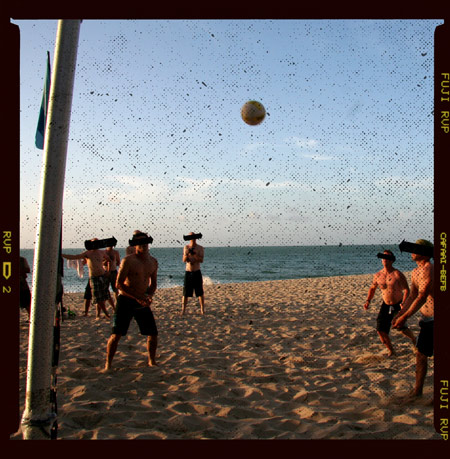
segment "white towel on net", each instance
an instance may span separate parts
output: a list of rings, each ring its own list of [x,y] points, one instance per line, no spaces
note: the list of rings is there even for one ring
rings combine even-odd
[[[83,260],[67,260],[67,264],[68,268],[75,269],[77,270],[77,273],[80,278],[83,278],[84,276],[84,265]]]

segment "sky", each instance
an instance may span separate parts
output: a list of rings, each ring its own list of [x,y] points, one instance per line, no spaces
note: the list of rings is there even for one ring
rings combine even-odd
[[[389,244],[433,238],[433,38],[435,29],[444,20],[83,20],[80,30],[65,178],[63,209],[63,248],[83,247],[85,239],[115,237],[123,248],[137,228],[153,236],[155,247],[177,247],[188,232],[202,232],[204,246],[233,246]],[[44,152],[35,147],[34,141],[43,88],[48,50],[53,61],[57,24],[54,20],[16,20],[21,35],[20,62],[20,212],[21,248],[34,248],[38,221],[41,170]],[[268,115],[258,127],[245,124],[240,115],[241,106],[250,99],[262,102]]]

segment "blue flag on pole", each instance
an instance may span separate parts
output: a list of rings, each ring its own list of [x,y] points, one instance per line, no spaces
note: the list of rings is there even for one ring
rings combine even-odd
[[[49,96],[50,88],[50,75],[51,71],[50,66],[50,54],[51,53],[47,52],[47,69],[43,92],[41,105],[38,123],[36,133],[35,140],[35,144],[37,148],[42,149],[44,148],[44,138],[46,125],[46,121],[48,109]]]

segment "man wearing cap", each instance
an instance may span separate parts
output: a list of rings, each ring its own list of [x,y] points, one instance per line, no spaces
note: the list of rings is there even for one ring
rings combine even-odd
[[[372,284],[369,290],[367,300],[363,306],[367,310],[378,286],[381,290],[383,301],[377,319],[377,325],[376,329],[381,341],[388,350],[388,356],[395,355],[389,335],[391,324],[393,319],[403,307],[404,302],[408,296],[409,292],[409,288],[406,278],[403,273],[393,267],[395,257],[390,250],[384,250],[383,254],[377,256],[382,259],[383,269],[378,272],[374,275]],[[409,328],[404,323],[400,331],[411,340],[414,345],[415,337]]]
[[[153,296],[157,288],[157,275],[158,263],[156,259],[150,255],[148,246],[149,238],[147,234],[137,231],[133,236],[133,241],[142,239],[142,245],[135,244],[135,253],[124,257],[121,263],[117,277],[117,286],[119,293],[113,320],[112,333],[107,344],[107,354],[105,370],[109,370],[112,365],[112,361],[117,349],[120,338],[126,335],[132,318],[136,320],[141,334],[147,336],[148,366],[157,366],[156,360],[157,340],[158,332],[153,314],[150,308]]]
[[[419,323],[421,329],[416,344],[417,349],[416,354],[416,377],[415,386],[410,395],[414,397],[421,396],[423,392],[423,387],[428,366],[428,358],[433,355],[434,348],[433,344],[434,334],[434,305],[433,282],[433,265],[430,261],[430,256],[416,253],[412,253],[411,256],[418,266],[413,271],[411,277],[411,291],[409,296],[404,303],[404,307],[399,315],[393,320],[393,328],[401,328],[407,319],[420,310],[421,316]],[[433,243],[420,238],[415,244],[419,246],[417,252],[423,252],[420,246],[429,247],[432,254]]]

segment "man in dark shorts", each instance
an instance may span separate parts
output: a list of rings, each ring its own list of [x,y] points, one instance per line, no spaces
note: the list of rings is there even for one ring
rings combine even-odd
[[[205,305],[202,274],[200,269],[200,265],[203,261],[204,257],[204,248],[197,243],[196,239],[191,239],[188,245],[185,246],[183,250],[183,262],[186,263],[186,268],[184,282],[181,315],[184,315],[189,296],[193,297],[194,290],[199,302],[202,315],[205,311]],[[195,235],[192,231],[189,235]]]
[[[157,275],[158,263],[156,259],[149,254],[148,242],[141,245],[136,245],[135,253],[124,257],[120,266],[117,278],[117,287],[119,291],[113,322],[112,333],[107,344],[107,354],[105,370],[111,369],[112,361],[117,349],[120,338],[126,335],[132,318],[136,320],[141,334],[147,336],[148,366],[157,366],[156,360],[157,340],[158,332],[153,314],[150,308],[153,296],[157,288]],[[133,240],[148,238],[147,234],[140,232],[133,235]]]
[[[416,378],[415,387],[409,395],[414,398],[422,395],[425,378],[428,366],[428,357],[433,356],[434,348],[433,340],[434,338],[434,304],[433,281],[433,265],[430,261],[430,257],[413,253],[412,252],[411,256],[418,266],[413,270],[411,277],[411,292],[408,298],[404,304],[404,308],[400,314],[394,319],[392,326],[396,328],[402,327],[407,319],[420,310],[422,316],[419,324],[421,329],[416,344],[417,349],[416,354]],[[415,244],[427,246],[433,249],[433,244],[427,240],[419,239]]]
[[[85,307],[84,315],[87,316],[88,316],[88,314],[92,298],[92,291],[90,286],[90,282],[89,279],[85,288],[84,297],[84,309]]]
[[[388,350],[388,356],[394,355],[393,347],[389,335],[392,321],[402,308],[402,305],[408,296],[409,292],[408,284],[405,276],[398,270],[393,267],[395,257],[390,250],[385,250],[381,256],[385,256],[389,258],[382,258],[383,269],[376,273],[373,278],[373,281],[368,293],[368,297],[364,307],[367,311],[377,288],[381,289],[383,301],[377,319],[377,325],[376,329],[381,341]],[[400,331],[411,340],[414,345],[415,337],[411,330],[404,324]]]
[[[117,269],[120,264],[120,256],[119,252],[112,247],[106,247],[106,254],[110,257],[109,270],[109,283],[114,293],[115,299],[117,302],[118,291],[116,285],[117,276],[118,272]]]

